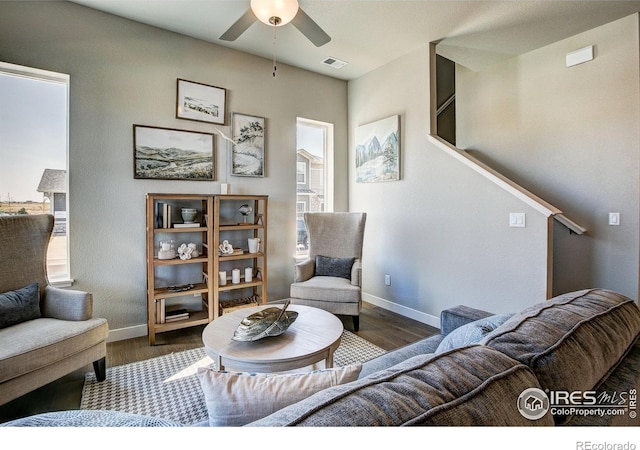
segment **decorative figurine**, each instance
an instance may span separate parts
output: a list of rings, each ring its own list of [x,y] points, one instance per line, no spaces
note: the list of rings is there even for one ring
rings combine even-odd
[[[247,204],[243,204],[239,209],[239,211],[243,216],[243,223],[246,224],[248,215],[249,215],[253,212],[253,208],[251,207]]]
[[[185,260],[191,259],[192,258],[192,254],[194,249],[186,244],[182,243],[178,248],[178,252],[180,259]]]
[[[231,244],[229,244],[228,240],[224,240],[222,244],[219,245],[219,251],[221,255],[231,255],[235,252]]]

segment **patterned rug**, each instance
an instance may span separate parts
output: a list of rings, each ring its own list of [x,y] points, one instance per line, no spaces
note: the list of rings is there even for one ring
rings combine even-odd
[[[205,401],[196,372],[198,367],[206,367],[214,363],[205,353],[203,347],[129,364],[108,368],[105,382],[97,383],[93,372],[86,373],[80,408],[90,410],[111,410],[162,418],[189,425],[207,420],[207,413]],[[341,367],[358,362],[363,362],[385,353],[383,349],[346,330],[342,334],[341,344],[334,354],[334,366]]]

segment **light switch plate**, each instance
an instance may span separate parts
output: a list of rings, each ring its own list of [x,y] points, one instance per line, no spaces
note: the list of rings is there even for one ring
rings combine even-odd
[[[510,213],[509,218],[509,226],[512,227],[524,227],[526,226],[525,217],[525,213]]]

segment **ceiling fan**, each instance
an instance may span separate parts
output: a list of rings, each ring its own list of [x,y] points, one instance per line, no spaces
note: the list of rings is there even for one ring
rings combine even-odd
[[[329,42],[332,38],[325,32],[299,7],[297,0],[251,0],[250,7],[227,31],[220,36],[220,40],[230,41],[234,41],[254,23],[258,20],[270,26],[277,27],[291,23],[316,46],[319,47]]]

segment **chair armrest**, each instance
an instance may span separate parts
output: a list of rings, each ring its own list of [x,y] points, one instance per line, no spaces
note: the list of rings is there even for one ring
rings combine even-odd
[[[351,272],[351,285],[357,286],[361,287],[362,285],[361,272],[362,274],[362,267],[361,260],[359,259],[355,259]]]
[[[50,286],[46,286],[44,296],[41,305],[41,313],[43,317],[55,318],[63,320],[80,321],[87,320],[92,318],[92,294],[83,291],[62,289]]]
[[[469,307],[463,305],[460,305],[441,311],[441,334],[445,336],[457,328],[468,323],[493,315],[492,313]]]
[[[315,262],[311,259],[307,259],[295,265],[295,269],[294,282],[299,282],[306,281],[313,277],[315,270]]]

